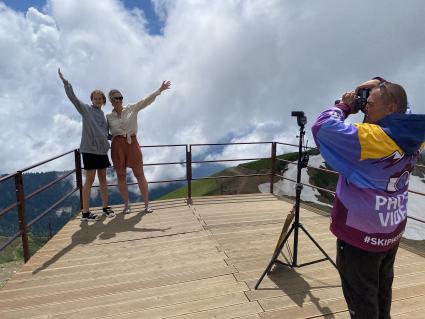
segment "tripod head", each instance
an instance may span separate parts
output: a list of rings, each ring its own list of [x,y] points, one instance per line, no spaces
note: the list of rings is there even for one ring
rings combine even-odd
[[[297,117],[297,123],[300,127],[304,127],[307,122],[307,119],[303,111],[292,111],[291,114],[293,117]]]
[[[303,146],[305,150],[307,149],[308,148],[304,145],[305,125],[307,122],[307,118],[304,113],[303,111],[292,111],[291,114],[293,117],[297,117],[297,123],[300,127],[300,133],[297,137],[299,138],[299,154],[298,159],[299,157],[298,166],[298,174],[296,175],[300,175],[300,171],[302,167],[303,168],[307,167],[309,159],[309,154],[305,151],[303,153]],[[298,182],[299,184],[299,179]]]
[[[303,111],[292,111],[291,114],[293,117],[297,117],[297,124],[299,125],[300,129],[300,133],[297,137],[299,138],[299,159],[298,166],[299,164],[299,169],[307,167],[309,159],[309,154],[305,151],[303,152],[302,148],[304,147],[306,151],[307,147],[305,146],[304,145],[305,125],[307,122],[307,118],[304,113]]]

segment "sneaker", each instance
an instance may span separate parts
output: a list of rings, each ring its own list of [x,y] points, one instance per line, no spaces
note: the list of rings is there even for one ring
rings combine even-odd
[[[131,207],[130,206],[126,206],[126,208],[125,206],[122,212],[124,214],[128,214],[132,213]]]
[[[114,212],[111,208],[112,207],[107,206],[107,207],[102,208],[102,211],[104,215],[110,218],[112,218],[116,216]]]
[[[149,204],[145,206],[145,212],[150,213],[154,212],[153,211],[153,207],[152,209],[151,204],[150,206]]]
[[[88,213],[82,213],[80,220],[83,221],[92,221],[90,222],[97,221],[99,218],[99,216],[90,212],[86,212]]]

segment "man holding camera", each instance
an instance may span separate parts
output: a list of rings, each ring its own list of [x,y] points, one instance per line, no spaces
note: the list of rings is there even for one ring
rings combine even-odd
[[[406,225],[409,176],[415,165],[420,153],[424,149],[425,133],[425,115],[407,114],[407,95],[400,85],[388,82],[379,77],[359,85],[356,90],[344,94],[341,101],[320,114],[312,128],[314,138],[327,164],[340,173],[331,218],[331,231],[337,238],[337,265],[341,279],[343,292],[352,318],[390,318],[390,312],[392,296],[391,292],[394,273],[394,262],[398,246]],[[345,119],[360,110],[365,113],[364,123],[354,124],[345,123]]]

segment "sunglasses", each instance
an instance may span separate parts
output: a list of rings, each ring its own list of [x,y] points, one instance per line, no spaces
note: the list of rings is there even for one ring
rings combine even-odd
[[[113,97],[114,100],[119,101],[117,100],[122,101],[123,99],[123,97],[121,96],[117,97]]]

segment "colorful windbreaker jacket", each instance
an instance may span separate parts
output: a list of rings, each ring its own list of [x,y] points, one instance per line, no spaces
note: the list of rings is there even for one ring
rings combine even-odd
[[[425,138],[425,115],[413,114],[391,114],[383,118],[376,124],[363,123],[359,124],[349,124],[344,122],[348,114],[348,106],[344,104],[338,104],[321,113],[312,128],[312,132],[316,143],[326,163],[340,173],[336,191],[336,196],[331,216],[331,231],[338,238],[354,246],[368,251],[377,252],[387,251],[399,242],[406,227],[409,176],[415,165],[419,155],[423,151]]]

